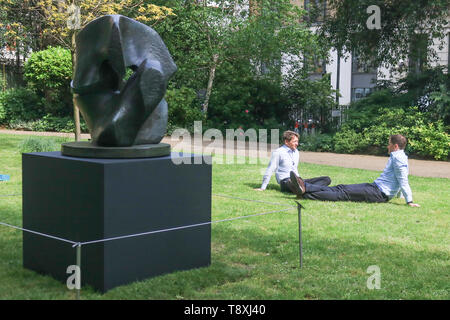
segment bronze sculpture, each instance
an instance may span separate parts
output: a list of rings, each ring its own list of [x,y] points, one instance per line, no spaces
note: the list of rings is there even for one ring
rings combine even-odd
[[[168,107],[164,97],[168,81],[177,68],[167,48],[161,38],[152,28],[127,17],[119,15],[106,15],[92,21],[81,30],[76,38],[75,69],[73,79],[71,83],[74,104],[79,108],[91,134],[91,144],[88,148],[119,148],[135,146],[139,149],[144,145],[154,145],[160,143],[166,131],[168,118]],[[128,68],[134,72],[128,79],[124,79]],[[67,146],[63,145],[63,153],[71,155]]]

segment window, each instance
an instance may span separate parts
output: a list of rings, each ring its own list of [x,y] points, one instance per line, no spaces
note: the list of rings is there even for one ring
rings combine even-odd
[[[352,95],[351,100],[353,101],[357,101],[369,95],[373,90],[373,88],[352,88]]]
[[[314,62],[313,60],[314,65],[313,69],[313,73],[320,74],[322,74],[326,73],[326,65],[325,60],[320,58],[314,57]]]

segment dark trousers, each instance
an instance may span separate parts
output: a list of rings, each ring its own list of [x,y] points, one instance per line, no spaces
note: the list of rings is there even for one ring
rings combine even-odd
[[[327,176],[320,176],[322,177],[317,177],[309,179],[305,179],[304,181],[309,184],[319,186],[327,186],[331,183],[331,179]],[[292,187],[290,187],[291,182],[289,177],[280,181],[281,192],[291,192],[292,194]]]
[[[310,184],[305,181],[305,193],[302,198],[314,200],[333,201],[343,201],[366,202],[386,202],[389,200],[387,196],[381,192],[381,190],[373,183],[354,184],[344,185],[343,184],[331,187],[325,186],[319,186],[316,184]]]

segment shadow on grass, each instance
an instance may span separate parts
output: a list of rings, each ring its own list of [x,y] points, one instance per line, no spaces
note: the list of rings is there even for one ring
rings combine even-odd
[[[244,183],[244,185],[245,185],[252,189],[260,188],[261,187],[261,183]],[[281,191],[280,186],[278,185],[273,184],[269,184],[266,189],[267,190],[272,190]]]

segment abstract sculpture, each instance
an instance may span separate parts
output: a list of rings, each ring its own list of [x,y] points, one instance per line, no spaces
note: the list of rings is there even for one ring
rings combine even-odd
[[[71,84],[74,95],[73,100],[85,120],[91,135],[91,147],[113,147],[118,148],[159,143],[166,132],[168,117],[168,107],[164,97],[168,81],[177,68],[160,36],[151,28],[132,19],[119,15],[108,15],[93,20],[80,31],[76,38],[75,68],[73,80]],[[124,79],[129,69],[135,72],[127,79]],[[68,146],[63,144],[62,152],[69,150]]]

